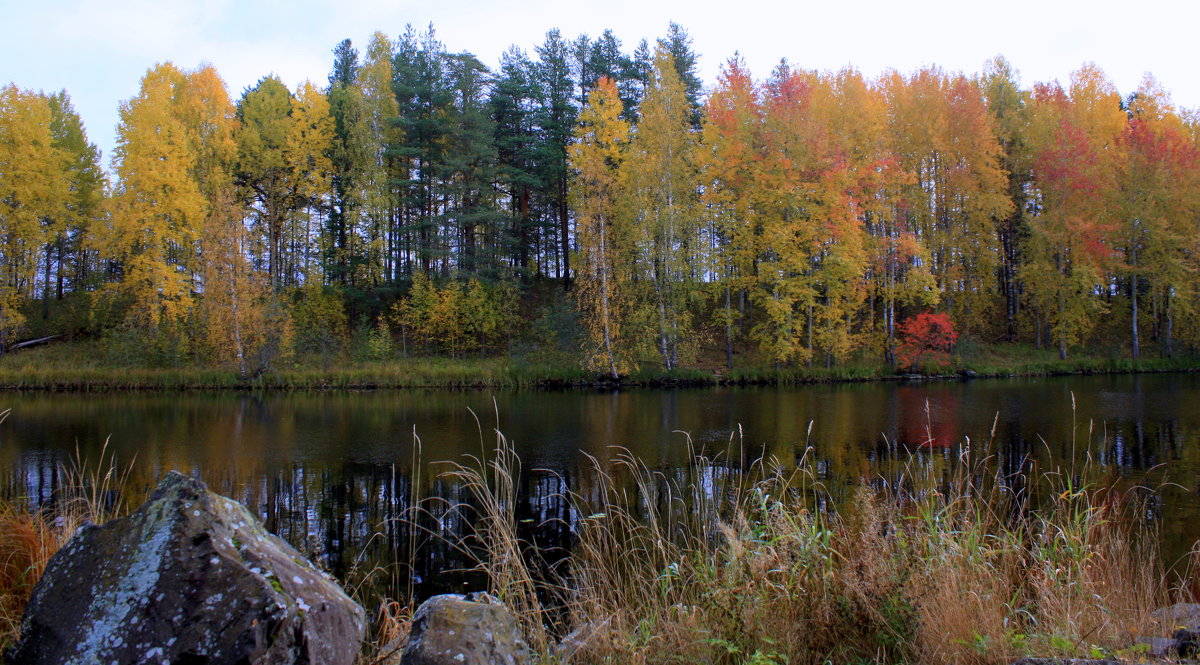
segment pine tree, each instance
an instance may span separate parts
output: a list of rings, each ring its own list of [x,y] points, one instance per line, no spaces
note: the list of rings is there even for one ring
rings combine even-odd
[[[399,107],[397,122],[400,140],[390,152],[403,164],[399,169],[398,183],[402,191],[406,232],[412,236],[405,261],[415,263],[415,268],[428,273],[448,268],[449,250],[445,229],[443,179],[453,97],[447,79],[447,53],[431,28],[420,36],[410,28],[397,42],[393,70],[393,88]]]
[[[542,262],[536,254],[544,231],[549,230],[552,246],[554,226],[545,229],[537,217],[535,193],[544,191],[546,185],[537,168],[538,152],[536,113],[543,93],[538,83],[536,65],[521,51],[513,47],[502,56],[499,76],[492,87],[488,102],[488,112],[493,124],[493,141],[496,151],[496,182],[508,198],[509,226],[507,234],[498,239],[507,257],[508,267],[527,278],[532,270],[540,274]]]
[[[701,126],[702,114],[702,101],[703,83],[698,74],[698,57],[692,46],[692,39],[685,29],[675,22],[670,22],[666,37],[658,41],[659,48],[664,48],[669,53],[678,77],[683,86],[685,95],[691,110],[689,118],[694,129],[699,130]]]
[[[542,95],[539,107],[535,113],[536,126],[540,128],[536,153],[537,171],[546,191],[551,215],[557,228],[557,242],[551,244],[554,248],[556,273],[566,291],[571,289],[571,232],[568,199],[568,149],[579,112],[571,99],[576,83],[570,68],[571,49],[556,29],[547,33],[545,42],[537,48],[538,60],[536,64],[537,79]]]
[[[355,141],[351,134],[357,127],[363,112],[361,98],[356,85],[359,71],[358,52],[353,48],[351,40],[345,39],[335,47],[333,68],[329,78],[329,106],[334,138],[329,154],[332,167],[331,180],[333,194],[322,248],[326,277],[329,282],[346,283],[350,277],[349,244],[357,200],[356,180],[352,168],[356,162]]]
[[[455,250],[460,274],[496,273],[496,257],[488,255],[499,239],[498,229],[504,216],[497,207],[494,192],[497,154],[494,141],[495,127],[486,105],[489,77],[488,69],[470,53],[451,55],[448,60],[448,81],[453,92],[453,101],[449,108],[450,129],[442,177],[446,180],[449,205],[445,215],[452,220]]]
[[[53,143],[62,154],[65,183],[68,194],[62,223],[47,250],[54,253],[55,275],[54,291],[56,299],[61,300],[67,290],[80,290],[88,287],[95,264],[94,253],[88,252],[88,238],[103,213],[106,179],[100,164],[100,153],[96,145],[89,142],[82,121],[66,92],[62,91],[49,97],[52,119]],[[50,287],[48,275],[46,289],[47,297]],[[43,306],[48,309],[48,296]]]

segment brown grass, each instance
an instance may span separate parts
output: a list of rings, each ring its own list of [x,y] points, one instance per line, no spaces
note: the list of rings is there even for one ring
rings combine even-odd
[[[1138,659],[1146,650],[1135,645],[1138,636],[1163,634],[1149,613],[1187,595],[1191,574],[1171,585],[1157,553],[1157,535],[1146,519],[1140,493],[1097,484],[1076,488],[1068,478],[1098,476],[1083,467],[1070,474],[1024,474],[1018,479],[988,473],[990,459],[976,459],[968,447],[950,461],[948,474],[935,470],[928,459],[898,461],[892,473],[862,484],[843,508],[835,509],[810,464],[788,472],[761,462],[747,472],[732,472],[727,461],[698,458],[688,477],[669,477],[624,454],[606,468],[595,462],[590,485],[570,497],[580,518],[572,526],[577,538],[568,566],[547,577],[530,565],[532,545],[518,540],[509,505],[515,457],[502,438],[495,456],[485,463],[455,468],[454,477],[475,493],[485,511],[481,567],[492,576],[493,592],[511,604],[516,588],[522,622],[539,635],[542,658],[553,658],[547,635],[580,628],[591,635],[571,663],[931,663],[1000,664],[1025,655]],[[552,623],[550,603],[565,607],[566,618]]]
[[[0,504],[0,592],[0,649],[14,642],[19,635],[21,618],[34,586],[41,575],[49,558],[63,544],[59,531],[41,515],[7,504]]]
[[[77,452],[70,465],[65,469],[67,482],[53,505],[40,510],[14,502],[0,501],[0,652],[19,639],[22,614],[36,584],[54,553],[58,551],[83,523],[102,523],[127,512],[129,498],[123,491],[131,465],[121,469],[116,459],[108,450],[106,441],[98,460],[92,461]],[[10,412],[4,410],[0,415],[1,423]]]

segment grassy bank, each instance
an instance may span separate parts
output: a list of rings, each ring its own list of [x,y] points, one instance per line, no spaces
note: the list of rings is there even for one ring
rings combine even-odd
[[[992,471],[994,460],[963,445],[955,454],[910,457],[903,453],[849,490],[852,500],[835,505],[810,463],[785,471],[760,462],[741,474],[723,460],[696,459],[690,472],[668,478],[629,456],[596,467],[573,487],[575,545],[566,561],[548,567],[542,550],[520,538],[515,479],[520,462],[501,436],[491,458],[452,467],[443,480],[464,488],[477,527],[464,545],[476,552],[491,591],[519,615],[537,662],[561,662],[555,645],[564,634],[579,629],[587,637],[571,663],[744,663],[749,665],[846,663],[1007,664],[1024,655],[1140,660],[1147,650],[1136,645],[1138,636],[1170,634],[1150,616],[1155,608],[1190,599],[1197,582],[1194,565],[1169,573],[1158,554],[1154,523],[1145,519],[1145,491],[1106,485],[1091,467],[1003,476]],[[0,645],[15,639],[19,612],[48,556],[66,540],[80,517],[104,520],[96,488],[115,474],[76,474],[70,519],[57,522],[10,504],[0,508]],[[372,663],[403,644],[413,598],[373,604],[375,621],[362,663]]]
[[[1033,376],[1079,374],[1192,371],[1200,368],[1200,360],[1192,358],[1145,358],[1135,361],[1110,352],[1082,352],[1062,361],[1053,350],[1003,345],[973,349],[946,366],[931,368],[921,374],[899,372],[881,363],[858,363],[826,368],[821,366],[782,368],[747,365],[728,370],[714,364],[668,371],[648,366],[616,381],[584,371],[574,360],[562,357],[551,360],[518,357],[458,358],[417,357],[370,360],[350,356],[309,357],[282,362],[262,376],[244,379],[233,369],[186,363],[164,366],[149,366],[116,362],[99,341],[86,340],[56,343],[0,356],[0,389],[33,390],[289,390],[431,388],[472,389],[481,388],[652,387],[740,385],[778,385],[911,379],[923,376],[934,378]]]

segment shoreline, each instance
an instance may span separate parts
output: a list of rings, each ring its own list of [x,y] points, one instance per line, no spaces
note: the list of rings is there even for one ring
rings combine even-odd
[[[616,380],[587,372],[567,363],[524,362],[510,357],[464,359],[411,358],[382,361],[325,361],[279,369],[253,379],[242,379],[235,370],[192,366],[170,367],[122,367],[92,362],[65,363],[50,356],[55,346],[23,352],[19,357],[0,357],[0,392],[214,391],[263,392],[285,391],[460,390],[608,390],[641,389],[661,390],[724,387],[824,385],[886,382],[963,381],[979,379],[1200,372],[1200,358],[1147,358],[1136,361],[1126,358],[1087,356],[1064,361],[1002,359],[1001,363],[964,362],[953,370],[944,368],[924,373],[896,371],[884,365],[858,365],[830,368],[769,369],[749,367],[726,370],[683,369],[674,371],[642,370]],[[80,349],[66,346],[66,351],[78,353]]]

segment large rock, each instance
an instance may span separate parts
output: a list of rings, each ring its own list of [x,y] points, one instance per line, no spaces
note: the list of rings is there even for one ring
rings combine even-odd
[[[408,642],[401,659],[401,665],[523,665],[528,659],[528,649],[516,619],[503,605],[486,596],[482,602],[474,602],[454,593],[431,597],[420,606],[414,616]]]
[[[1159,621],[1164,632],[1170,633],[1180,629],[1186,629],[1192,632],[1200,632],[1200,604],[1190,603],[1180,603],[1174,605],[1158,609],[1151,613],[1152,618]]]
[[[208,491],[201,482],[171,471],[148,500],[131,515],[100,526],[85,526],[51,559],[26,609],[20,642],[5,658],[9,663],[24,665],[226,664],[259,665],[294,664],[352,665],[364,632],[364,611],[332,581],[281,539],[267,532],[242,505]]]

